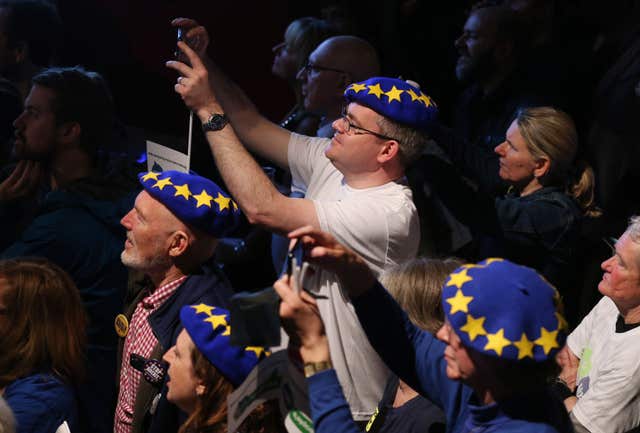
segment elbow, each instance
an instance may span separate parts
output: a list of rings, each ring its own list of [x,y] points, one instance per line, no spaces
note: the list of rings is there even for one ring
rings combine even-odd
[[[258,206],[253,205],[242,209],[248,221],[252,225],[256,225],[263,226],[268,228],[270,219],[269,214],[265,209],[262,209]]]

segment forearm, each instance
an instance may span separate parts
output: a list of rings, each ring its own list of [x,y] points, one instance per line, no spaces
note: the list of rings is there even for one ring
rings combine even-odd
[[[361,433],[354,421],[336,375],[335,370],[326,370],[308,378],[311,413],[314,425],[314,432],[319,433]]]

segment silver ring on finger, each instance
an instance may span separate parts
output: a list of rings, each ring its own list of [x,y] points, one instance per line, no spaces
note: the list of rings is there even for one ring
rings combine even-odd
[[[185,78],[183,76],[179,76],[177,80],[178,85],[179,84],[182,84],[182,80]]]

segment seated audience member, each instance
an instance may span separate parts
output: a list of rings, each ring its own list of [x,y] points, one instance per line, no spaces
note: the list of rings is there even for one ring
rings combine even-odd
[[[612,257],[602,263],[603,275],[597,289],[604,296],[567,339],[567,345],[560,354],[559,361],[563,369],[556,387],[569,411],[577,433],[622,433],[640,426],[640,346],[638,340],[640,333],[640,259],[640,217],[631,217],[629,226],[620,239],[616,242]]]
[[[458,259],[444,259],[417,258],[387,270],[382,275],[380,281],[408,315],[413,324],[426,331],[434,333],[443,325],[444,316],[441,304],[442,287],[449,274],[463,264]],[[392,374],[388,381],[383,397],[365,430],[370,433],[398,433],[425,432],[436,433],[445,431],[445,418],[442,410],[423,397],[396,376]]]
[[[40,259],[0,260],[0,344],[3,349],[0,353],[0,392],[15,415],[16,433],[52,433],[65,424],[73,432],[79,431],[78,408],[74,389],[82,380],[84,371],[85,329],[86,320],[78,291],[70,277],[61,269],[50,262]]]
[[[200,304],[181,307],[180,319],[184,329],[180,332],[175,345],[166,352],[162,359],[169,363],[167,389],[167,399],[176,405],[189,416],[180,428],[179,433],[201,432],[227,433],[227,397],[244,381],[251,371],[268,353],[261,347],[239,347],[230,345],[229,312],[223,308]],[[268,416],[279,419],[278,407],[272,407],[273,410],[265,414],[249,416]],[[239,433],[246,433],[241,428]],[[265,424],[270,421],[264,418]],[[264,433],[272,433],[269,429]]]
[[[295,94],[296,102],[294,106],[285,117],[280,126],[294,132],[306,135],[315,135],[319,125],[320,117],[304,109],[304,98],[301,83],[297,78],[298,73],[306,64],[311,53],[322,41],[335,34],[337,30],[328,21],[312,17],[304,17],[292,21],[288,26],[284,35],[284,41],[272,48],[275,55],[272,67],[272,73],[278,77],[286,80]]]
[[[192,67],[172,60],[166,64],[182,73],[174,89],[201,120],[218,168],[227,186],[250,222],[282,234],[306,224],[330,231],[360,252],[377,272],[415,256],[420,238],[417,213],[404,177],[405,167],[416,158],[427,138],[422,129],[428,120],[435,117],[437,109],[429,97],[412,85],[397,79],[377,77],[348,86],[344,92],[346,108],[342,117],[332,123],[337,131],[332,139],[306,137],[288,131],[268,121],[248,107],[246,98],[207,58],[204,64],[192,49],[180,41],[179,46],[188,56]],[[330,273],[318,272],[309,288],[329,298],[319,306],[327,322],[327,333],[332,341],[332,358],[349,399],[352,411],[358,421],[366,421],[371,415],[382,394],[388,371],[369,344],[337,279]],[[251,156],[249,149],[291,171],[294,179],[306,189],[305,199],[294,199],[279,193]]]
[[[232,290],[226,278],[211,260],[219,239],[238,225],[240,213],[235,203],[213,182],[200,176],[173,171],[139,173],[139,180],[144,189],[137,197],[133,209],[121,219],[127,233],[121,257],[122,263],[130,269],[145,275],[145,279],[135,284],[131,289],[125,313],[116,317],[116,329],[120,338],[120,357],[119,392],[115,416],[115,432],[176,432],[179,424],[179,411],[166,401],[166,390],[162,376],[153,383],[143,377],[145,365],[159,361],[164,353],[175,344],[181,329],[179,315],[181,306],[202,303],[213,305],[227,306]]]
[[[579,224],[584,215],[597,215],[593,202],[594,179],[592,169],[586,165],[575,167],[574,162],[578,144],[577,132],[570,117],[561,111],[548,107],[521,109],[506,133],[506,139],[494,149],[493,154],[476,146],[455,140],[438,142],[465,174],[479,182],[481,192],[458,197],[442,197],[460,219],[470,226],[475,239],[475,252],[470,257],[481,259],[488,257],[501,256],[520,264],[533,267],[564,292],[576,270],[575,258]],[[506,195],[493,196],[493,186],[501,182],[505,182],[511,187]],[[475,210],[471,215],[462,211],[470,207]]]
[[[25,101],[25,109],[15,121],[16,131],[15,152],[18,163],[0,185],[0,222],[3,228],[0,238],[0,255],[4,258],[27,256],[46,257],[70,274],[78,289],[89,318],[88,325],[87,381],[80,390],[83,421],[89,423],[88,430],[103,432],[111,431],[112,412],[116,394],[113,379],[116,373],[117,336],[113,330],[113,317],[122,309],[128,273],[118,258],[126,235],[118,222],[133,203],[135,183],[123,173],[106,170],[99,162],[96,154],[111,135],[113,105],[109,90],[102,76],[79,67],[46,69],[33,77],[33,85]]]
[[[444,410],[449,432],[489,431],[512,432],[572,432],[571,422],[561,403],[553,397],[546,385],[547,379],[557,371],[555,356],[565,342],[566,323],[560,312],[560,297],[557,291],[532,269],[494,258],[472,265],[462,266],[452,273],[443,288],[442,301],[446,321],[435,336],[416,327],[375,277],[363,259],[339,243],[329,234],[306,227],[291,233],[290,237],[303,238],[310,263],[336,272],[353,302],[357,315],[371,342],[390,368],[404,381]],[[358,432],[349,416],[348,407],[332,366],[327,339],[315,299],[305,291],[298,292],[286,276],[274,285],[282,299],[280,312],[293,342],[298,344],[309,386],[311,409],[315,432]]]

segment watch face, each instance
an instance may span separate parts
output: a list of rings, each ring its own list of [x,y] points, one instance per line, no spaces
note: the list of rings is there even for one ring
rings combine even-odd
[[[217,131],[222,129],[228,122],[228,118],[223,114],[212,114],[210,118],[203,125],[203,129],[206,131]]]

